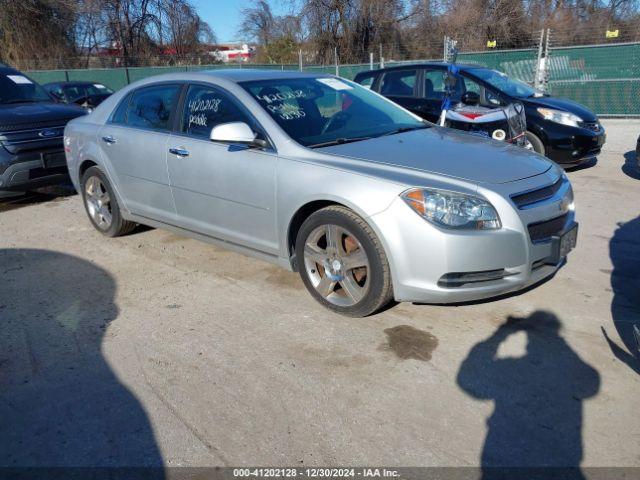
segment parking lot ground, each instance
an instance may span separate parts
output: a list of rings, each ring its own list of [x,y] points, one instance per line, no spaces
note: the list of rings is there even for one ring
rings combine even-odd
[[[397,305],[371,318],[354,319],[338,316],[322,308],[308,295],[298,276],[257,260],[159,230],[143,229],[123,238],[104,239],[90,226],[78,196],[60,197],[53,201],[21,202],[0,214],[0,465],[152,465],[183,466],[300,465],[475,466],[482,464],[617,466],[640,466],[640,366],[624,342],[632,322],[640,322],[640,178],[629,167],[640,125],[640,121],[608,120],[608,141],[596,164],[568,173],[574,185],[580,230],[578,246],[554,278],[530,291],[498,300],[458,306]]]

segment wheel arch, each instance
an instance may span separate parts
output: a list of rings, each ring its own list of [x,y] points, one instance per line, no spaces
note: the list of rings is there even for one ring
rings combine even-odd
[[[287,228],[286,241],[286,252],[292,270],[297,271],[295,248],[296,239],[300,228],[306,219],[314,213],[329,206],[341,206],[350,210],[358,215],[369,225],[379,238],[388,257],[389,254],[385,239],[381,235],[381,233],[375,224],[369,219],[369,215],[354,205],[350,202],[340,198],[323,198],[310,200],[299,207],[291,217]]]
[[[124,202],[117,183],[113,181],[112,175],[107,166],[89,157],[87,157],[80,161],[77,171],[78,192],[81,192],[82,188],[82,177],[89,168],[94,167],[98,168],[106,177],[109,182],[121,209],[125,216],[129,213],[128,205]]]
[[[78,177],[81,182],[82,178],[85,172],[91,167],[95,166],[99,167],[98,163],[91,159],[84,159],[80,164],[78,168]]]
[[[293,271],[297,271],[297,268],[295,252],[295,244],[299,230],[306,219],[314,213],[329,206],[336,205],[342,206],[346,208],[350,208],[349,206],[334,200],[324,199],[326,200],[313,200],[306,203],[297,209],[291,218],[287,229],[286,246],[287,250],[286,251]]]

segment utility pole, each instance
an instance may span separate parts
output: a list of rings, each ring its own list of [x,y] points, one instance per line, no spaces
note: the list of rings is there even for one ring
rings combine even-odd
[[[300,49],[299,52],[299,69],[302,73],[303,69],[303,62],[302,53],[302,49]]]
[[[540,32],[540,36],[538,46],[538,50],[536,66],[534,76],[535,74],[534,81],[534,88],[542,90],[542,75],[544,67],[542,63],[543,54],[544,38],[545,31],[543,28]]]
[[[444,36],[443,57],[443,61],[445,62],[449,62],[453,53],[454,50],[457,44],[457,41],[448,36]]]
[[[545,66],[543,80],[543,91],[548,93],[548,87],[550,70],[551,66],[550,49],[551,29],[547,27],[547,32],[545,46]]]
[[[448,52],[448,43],[449,37],[445,35],[443,41],[443,61],[446,62],[447,62]]]
[[[335,71],[335,75],[338,76],[339,76],[339,71],[338,56],[337,47],[334,47],[334,55]]]

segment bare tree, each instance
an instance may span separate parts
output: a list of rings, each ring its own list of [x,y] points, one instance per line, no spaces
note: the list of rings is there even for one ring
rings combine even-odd
[[[34,67],[52,60],[62,61],[66,56],[76,54],[76,45],[73,33],[74,17],[74,8],[72,2],[64,0],[26,0],[18,2],[11,0],[0,0],[0,59],[7,63],[16,65],[22,68]]]

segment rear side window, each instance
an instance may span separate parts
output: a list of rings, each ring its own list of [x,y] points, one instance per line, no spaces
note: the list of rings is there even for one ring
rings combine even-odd
[[[120,103],[116,109],[112,114],[109,120],[109,123],[121,125],[126,125],[126,115],[131,98],[131,94],[128,94]]]
[[[444,81],[446,70],[424,70],[424,97],[427,99],[433,99],[440,100],[443,98],[445,89]]]
[[[416,82],[416,70],[402,70],[400,71],[393,71],[385,73],[382,80],[382,84],[380,90],[380,94],[391,96],[413,96]]]
[[[371,73],[373,74],[367,74],[359,75],[357,79],[357,82],[364,87],[370,89],[375,81],[376,75],[376,74]]]
[[[432,100],[441,100],[444,98],[445,88],[445,81],[447,72],[446,70],[436,69],[431,70],[425,69],[424,72],[424,98]],[[452,101],[459,101],[464,91],[464,83],[458,75],[455,88],[452,95]]]
[[[215,87],[198,85],[191,85],[185,98],[181,131],[187,135],[200,138],[209,139],[212,128],[222,123],[237,122],[243,122],[252,126],[252,122],[230,97],[227,93]]]
[[[177,85],[159,85],[155,86],[142,88],[133,92],[131,100],[126,111],[126,126],[163,131],[167,131],[171,129],[170,122],[171,114],[177,98],[180,87]]]

